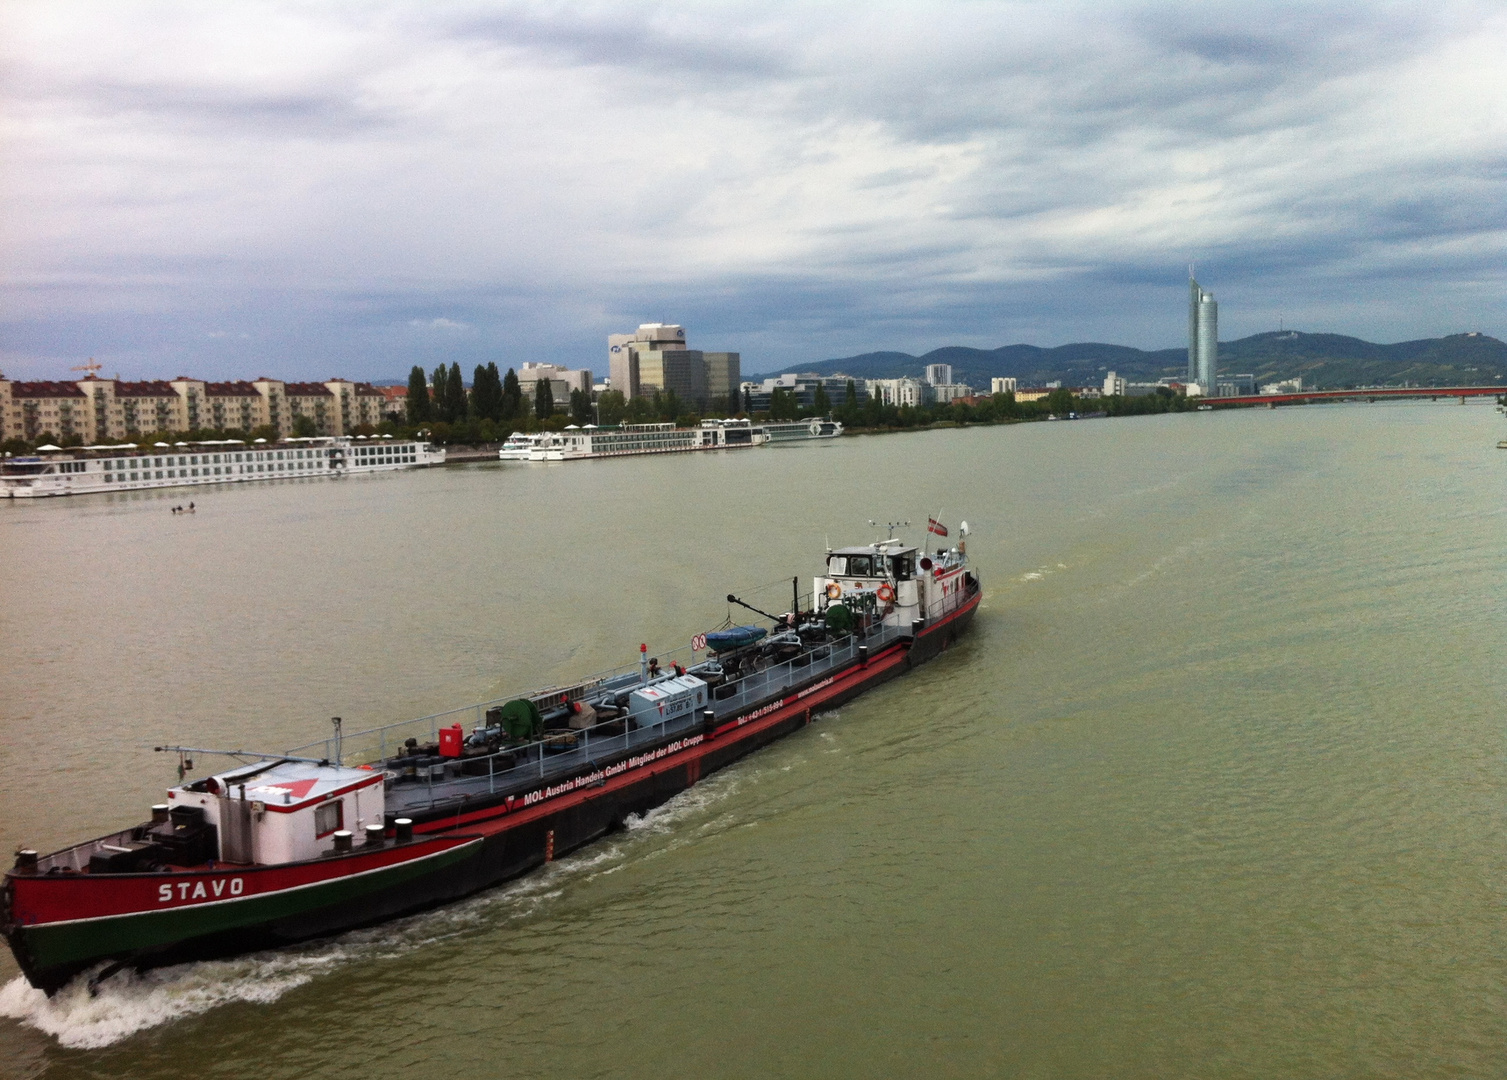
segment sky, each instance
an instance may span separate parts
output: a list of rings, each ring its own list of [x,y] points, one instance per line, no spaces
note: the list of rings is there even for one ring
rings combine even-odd
[[[1218,300],[1224,341],[1283,326],[1390,342],[1475,330],[1507,337],[1507,4],[1493,3],[811,3],[170,3],[0,2],[0,371],[14,379],[60,378],[91,357],[126,377],[403,379],[412,365],[551,362],[606,372],[606,336],[652,320],[685,324],[692,348],[740,351],[745,374],[869,351],[1103,341],[1154,349],[1185,345],[1188,263]]]

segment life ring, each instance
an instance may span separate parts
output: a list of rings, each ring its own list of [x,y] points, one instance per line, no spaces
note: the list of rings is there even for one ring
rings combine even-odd
[[[839,599],[842,593],[842,588],[838,583],[832,582],[825,588],[826,595],[829,600],[835,600]]]
[[[883,603],[891,603],[895,598],[895,590],[887,583],[879,586],[876,592],[877,599]]]

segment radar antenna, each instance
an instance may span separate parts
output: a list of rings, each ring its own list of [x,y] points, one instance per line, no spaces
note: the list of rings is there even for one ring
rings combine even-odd
[[[896,522],[889,522],[882,525],[874,520],[870,519],[868,525],[874,528],[885,528],[889,531],[887,539],[894,540],[894,533],[897,528],[908,528],[911,524],[908,520]]]

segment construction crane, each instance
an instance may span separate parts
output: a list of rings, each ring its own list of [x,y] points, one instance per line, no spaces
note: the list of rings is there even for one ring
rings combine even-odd
[[[91,358],[86,364],[72,367],[68,370],[86,372],[92,380],[102,368],[103,365]]]

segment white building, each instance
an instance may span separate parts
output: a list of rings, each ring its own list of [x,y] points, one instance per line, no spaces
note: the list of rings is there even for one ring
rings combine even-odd
[[[1104,397],[1117,396],[1125,396],[1127,381],[1123,377],[1118,377],[1116,371],[1109,371],[1104,379],[1102,387],[1102,393]]]
[[[531,402],[537,393],[537,383],[547,380],[551,385],[552,400],[556,409],[561,410],[569,408],[571,391],[580,390],[591,396],[593,375],[589,370],[574,370],[546,363],[525,362],[516,373],[524,399]]]
[[[967,384],[945,383],[943,384],[932,384],[928,386],[928,396],[933,403],[944,403],[959,399],[973,396],[973,388]]]
[[[1016,378],[1010,377],[996,377],[991,379],[991,394],[1008,393],[1016,393],[1018,382]]]
[[[887,405],[920,407],[926,403],[928,385],[911,378],[867,380],[866,385],[869,396],[877,399]]]
[[[953,383],[952,366],[944,363],[928,364],[926,368],[925,381],[932,386],[949,385]]]

